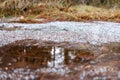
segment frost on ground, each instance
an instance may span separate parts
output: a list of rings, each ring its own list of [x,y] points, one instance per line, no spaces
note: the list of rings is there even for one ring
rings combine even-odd
[[[104,22],[92,22],[88,23],[80,22],[49,22],[51,23],[37,24],[30,24],[12,23],[0,23],[0,45],[3,45],[17,40],[28,39],[36,39],[48,41],[61,42],[67,41],[68,42],[86,42],[94,44],[104,43],[109,42],[120,42],[120,23]]]

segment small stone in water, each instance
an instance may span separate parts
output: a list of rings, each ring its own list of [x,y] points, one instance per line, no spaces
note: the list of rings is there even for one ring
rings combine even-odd
[[[8,63],[9,66],[13,64],[12,63]]]
[[[28,80],[29,80],[29,77],[27,76],[23,79]]]
[[[120,70],[118,73],[118,78],[120,78]]]
[[[8,67],[5,67],[5,70],[8,70]]]

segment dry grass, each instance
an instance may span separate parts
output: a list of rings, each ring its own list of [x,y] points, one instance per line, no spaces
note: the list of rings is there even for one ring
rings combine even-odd
[[[95,21],[93,20],[102,21],[111,21],[120,22],[120,17],[119,13],[120,15],[120,10],[118,9],[106,9],[89,6],[83,5],[76,5],[78,6],[73,6],[69,8],[67,12],[66,11],[62,11],[55,9],[57,10],[47,11],[42,12],[44,13],[38,14],[36,18],[43,18],[54,21],[54,20],[65,21]]]
[[[33,23],[40,23],[52,21],[97,21],[95,20],[100,21],[109,21],[120,22],[120,10],[118,9],[108,9],[95,7],[91,6],[83,5],[79,5],[66,7],[65,5],[65,7],[60,5],[59,9],[58,6],[52,4],[46,3],[40,3],[32,7],[26,12],[19,11],[19,13],[16,9],[16,11],[11,11],[11,12],[7,10],[7,12],[8,15],[15,14],[13,15],[17,14],[18,16],[22,15],[26,17],[27,18],[18,21],[16,22]],[[38,20],[39,18],[43,18],[46,20],[40,21],[34,20],[37,18]],[[6,11],[2,12],[2,16],[4,14],[6,14]],[[31,17],[31,15],[34,15],[34,17]],[[65,10],[61,10],[61,8],[63,9]]]

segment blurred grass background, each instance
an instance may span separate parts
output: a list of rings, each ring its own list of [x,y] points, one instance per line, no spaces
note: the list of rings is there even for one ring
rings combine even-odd
[[[120,20],[120,2],[119,0],[0,0],[0,15],[1,19],[3,17],[18,16],[23,15],[24,17],[35,18],[45,18],[51,20],[63,20],[76,21],[93,20],[100,20],[115,21],[119,22]]]

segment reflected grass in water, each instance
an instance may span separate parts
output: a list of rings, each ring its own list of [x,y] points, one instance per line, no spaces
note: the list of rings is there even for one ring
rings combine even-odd
[[[21,67],[38,68],[45,68],[52,67],[59,68],[60,66],[64,66],[68,64],[68,65],[72,63],[78,64],[76,63],[82,63],[87,62],[93,59],[94,55],[88,50],[84,50],[70,49],[66,49],[61,47],[49,46],[45,46],[41,47],[37,46],[22,46],[16,45],[18,46],[9,46],[9,49],[5,50],[0,50],[1,58],[1,64],[0,66],[3,67],[8,66],[10,63],[11,65],[9,66],[13,67],[18,68],[16,67]]]
[[[95,52],[87,48],[78,49],[78,47],[75,48],[71,47],[70,43],[65,42],[70,45],[63,46],[63,43],[60,44],[52,42],[45,42],[41,43],[42,45],[40,46],[40,42],[39,44],[35,44],[39,42],[36,41],[28,40],[21,40],[23,41],[19,41],[0,47],[0,68],[11,75],[13,73],[17,71],[18,72],[14,74],[20,75],[27,72],[30,72],[26,70],[29,70],[35,74],[34,76],[38,76],[41,80],[40,74],[45,72],[45,76],[48,76],[47,79],[50,75],[55,77],[57,72],[57,74],[71,76],[68,80],[73,77],[73,74],[77,78],[89,80],[90,79],[105,79],[103,78],[110,79],[114,79],[114,78],[118,79],[119,77],[119,70],[120,72],[119,65],[119,51],[120,53],[119,48],[120,47],[118,43],[114,43],[104,44],[102,46],[98,46],[98,49],[100,54],[92,53]],[[91,61],[95,61],[95,65],[94,63],[91,63]],[[52,73],[51,72],[56,74],[54,75],[49,73]],[[107,51],[103,51],[105,50],[103,48],[107,49]],[[29,78],[31,76],[28,74]],[[23,72],[20,71],[23,70]],[[4,73],[3,71],[2,75]],[[94,56],[96,55],[97,57]],[[62,79],[60,76],[59,77]]]

